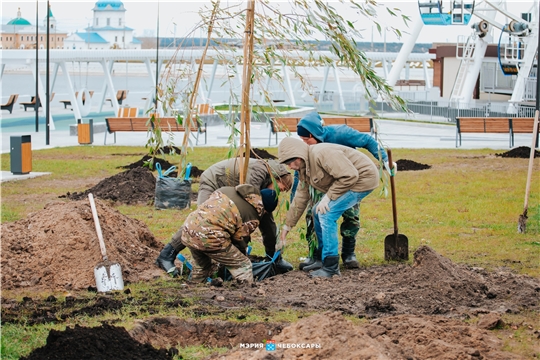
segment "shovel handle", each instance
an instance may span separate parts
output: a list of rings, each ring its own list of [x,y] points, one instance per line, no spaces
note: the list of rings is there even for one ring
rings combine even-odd
[[[88,195],[91,208],[95,226],[97,235],[99,240],[99,243],[101,251],[103,258],[104,262],[108,260],[106,253],[105,243],[104,242],[101,228],[94,200],[93,194],[89,193]]]
[[[392,208],[393,218],[394,230],[394,234],[397,238],[398,232],[397,210],[396,200],[395,189],[394,175],[392,175],[392,173],[396,173],[392,171],[393,167],[392,154],[391,149],[387,149],[388,160],[390,168],[390,180],[391,188]]]

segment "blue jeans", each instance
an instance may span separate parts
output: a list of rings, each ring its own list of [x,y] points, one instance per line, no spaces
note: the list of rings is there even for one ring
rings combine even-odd
[[[329,203],[330,210],[323,214],[316,213],[316,208],[318,203],[312,208],[314,219],[315,231],[319,244],[322,249],[322,261],[328,256],[338,256],[338,241],[337,220],[341,217],[344,212],[358,203],[358,204],[373,191],[355,192],[350,190],[335,200],[331,200]]]

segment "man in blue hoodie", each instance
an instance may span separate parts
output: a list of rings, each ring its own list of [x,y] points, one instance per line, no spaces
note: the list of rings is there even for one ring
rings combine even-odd
[[[297,125],[297,134],[307,145],[314,145],[318,143],[330,143],[337,144],[353,148],[364,148],[370,152],[377,160],[382,160],[388,169],[388,160],[386,152],[371,135],[360,132],[346,125],[335,125],[323,126],[323,120],[317,112],[311,112],[303,117]],[[359,211],[359,205],[357,204],[343,213],[343,221],[340,228],[340,232],[342,237],[342,250],[341,255],[343,263],[346,268],[358,268],[359,264],[355,255],[356,236],[360,228]],[[315,270],[322,267],[321,254],[321,250],[317,245],[313,221],[313,214],[309,206],[306,215],[306,221],[307,227],[306,234],[306,238],[309,248],[309,256],[306,261],[300,264],[300,269],[307,271]],[[311,199],[314,204],[321,200],[324,194],[314,189],[310,189]],[[298,180],[295,176],[295,185]],[[398,167],[394,165],[394,170]],[[293,195],[295,188],[293,185]]]

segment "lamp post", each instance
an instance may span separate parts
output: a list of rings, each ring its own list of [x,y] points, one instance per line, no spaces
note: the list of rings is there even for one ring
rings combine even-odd
[[[156,48],[156,80],[155,85],[156,83],[155,94],[155,101],[154,99],[155,107],[155,111],[157,115],[158,97],[158,86],[159,66],[159,0],[158,0],[157,15],[157,27]]]
[[[49,91],[50,93],[50,73],[49,69],[50,65],[50,55],[49,51],[50,45],[50,31],[49,27],[50,27],[49,15],[50,7],[49,0],[47,0],[47,21],[46,19],[47,29],[46,34],[47,38],[46,43],[46,105],[44,105],[46,109],[46,145],[50,145],[50,111],[49,106],[50,96]],[[36,99],[36,103],[37,101],[40,99]]]
[[[38,10],[39,4],[39,0],[36,0],[36,56],[36,67],[35,71],[36,71],[35,94],[35,101],[36,99],[35,108],[35,131],[39,133],[39,105],[38,101],[39,97],[38,80],[40,75],[39,74],[38,52],[38,48],[39,20]]]

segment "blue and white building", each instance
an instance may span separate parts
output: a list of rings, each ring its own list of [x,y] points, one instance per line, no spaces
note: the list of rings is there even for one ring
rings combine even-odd
[[[126,25],[125,16],[126,10],[122,1],[108,0],[97,1],[93,9],[93,17],[92,24],[87,27],[84,32],[75,32],[65,39],[64,46],[67,49],[94,49],[98,50],[115,49],[141,49],[141,42],[133,36],[133,29]]]

